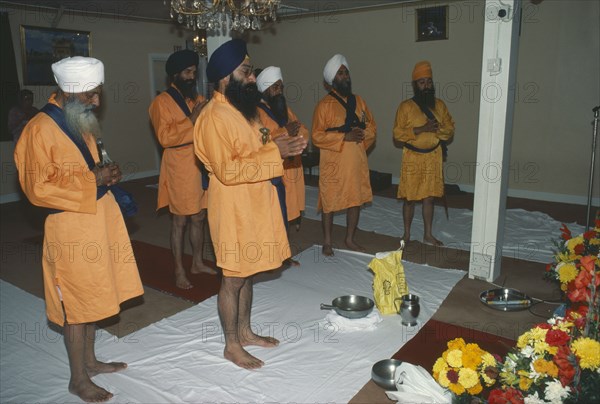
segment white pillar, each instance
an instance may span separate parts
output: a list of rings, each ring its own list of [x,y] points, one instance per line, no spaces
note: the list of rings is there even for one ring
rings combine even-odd
[[[481,87],[475,187],[470,257],[469,277],[494,281],[500,274],[505,218],[505,211],[507,192],[515,92],[515,81],[518,51],[521,10],[521,0],[486,0],[482,66]]]

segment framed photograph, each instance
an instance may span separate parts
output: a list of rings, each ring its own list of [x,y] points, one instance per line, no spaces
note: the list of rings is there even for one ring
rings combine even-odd
[[[66,57],[77,56],[82,56],[89,57],[91,54],[91,49],[90,32],[26,26],[20,26],[21,38],[21,47],[24,85],[55,85],[55,81],[51,68],[51,64]]]
[[[416,9],[416,41],[428,41],[448,39],[448,5],[444,6],[441,6]]]

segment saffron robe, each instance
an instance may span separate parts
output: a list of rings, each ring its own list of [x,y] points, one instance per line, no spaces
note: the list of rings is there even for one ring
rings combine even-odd
[[[50,321],[59,325],[89,323],[104,319],[118,313],[122,302],[144,293],[127,230],[119,207],[110,191],[97,200],[97,188],[94,174],[90,171],[79,149],[48,115],[39,112],[25,127],[15,149],[14,157],[22,190],[33,205],[63,211],[48,215],[45,222],[42,263],[47,317]],[[83,135],[95,161],[99,161],[95,140],[92,135]],[[56,104],[53,96],[49,102]]]
[[[162,92],[153,101],[149,109],[150,118],[158,141],[164,149],[162,156],[159,179],[157,210],[168,206],[171,213],[178,215],[193,215],[206,208],[206,197],[205,192],[202,188],[202,183],[200,163],[194,154],[193,141],[193,124],[170,95],[166,92]],[[186,103],[191,111],[195,104],[204,100],[201,95],[194,101],[186,98]]]
[[[276,190],[269,179],[283,175],[283,160],[275,143],[270,141],[263,146],[260,121],[251,123],[234,107],[228,102],[223,94],[215,92],[211,100],[200,114],[194,129],[194,145],[195,153],[208,170],[210,179],[208,192],[208,216],[210,231],[218,266],[222,269],[225,277],[248,277],[256,273],[278,268],[286,258],[291,256],[290,248]]]
[[[293,157],[284,159],[284,168],[283,181],[286,193],[286,202],[288,221],[291,221],[299,217],[305,208],[305,190],[304,171],[301,156],[295,156]],[[287,132],[285,128],[280,128],[277,122],[272,119],[263,109],[259,108],[260,118],[264,126],[270,130],[270,134],[272,139],[276,138]],[[308,142],[309,134],[308,129],[301,123],[298,135],[304,137]],[[298,121],[297,117],[288,107],[288,122]]]
[[[442,150],[441,146],[428,153],[420,153],[404,147],[402,157],[400,180],[397,194],[397,198],[416,201],[431,197],[441,197],[444,193],[443,162]],[[453,137],[455,128],[454,122],[446,106],[442,100],[436,99],[435,108],[432,112],[439,124],[439,130],[435,132],[423,132],[418,135],[414,134],[413,129],[424,125],[427,121],[427,117],[413,100],[409,99],[402,102],[398,108],[395,120],[393,132],[395,140],[409,144],[420,149],[429,149],[434,147],[442,140],[448,140]]]
[[[364,140],[360,143],[344,141],[345,133],[336,131],[325,131],[329,128],[336,128],[345,124],[346,108],[328,93],[316,106],[313,117],[312,136],[313,144],[320,149],[318,210],[328,213],[362,205],[373,200],[370,183],[368,161],[366,151],[374,144],[376,137],[376,124],[372,115],[365,102],[360,96],[356,95],[356,116],[366,124]]]

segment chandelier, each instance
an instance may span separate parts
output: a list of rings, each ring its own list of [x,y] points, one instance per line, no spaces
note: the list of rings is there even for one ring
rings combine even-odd
[[[264,21],[276,21],[276,13],[279,6],[280,0],[170,0],[170,16],[189,29],[205,29],[209,31],[218,31],[222,28],[227,28],[229,20],[229,29],[241,32],[249,29],[260,30]],[[164,0],[166,5],[168,0]]]

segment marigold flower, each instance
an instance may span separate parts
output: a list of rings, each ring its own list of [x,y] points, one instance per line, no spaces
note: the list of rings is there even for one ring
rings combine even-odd
[[[479,381],[479,375],[474,369],[464,367],[459,370],[458,375],[458,381],[461,385],[467,389],[474,387]]]
[[[519,380],[519,389],[523,391],[528,391],[533,382],[533,379],[530,378],[525,376],[521,376]]]
[[[449,366],[454,367],[462,367],[462,359],[463,353],[461,350],[455,349],[451,350],[447,353],[446,358],[445,358]]]
[[[576,266],[572,263],[561,263],[556,268],[561,284],[565,284],[573,280],[577,277],[578,273]]]
[[[600,367],[600,342],[587,337],[585,338],[580,338],[576,340],[572,343],[572,349],[575,354],[580,360],[580,365],[582,369],[588,369],[595,370]]]

